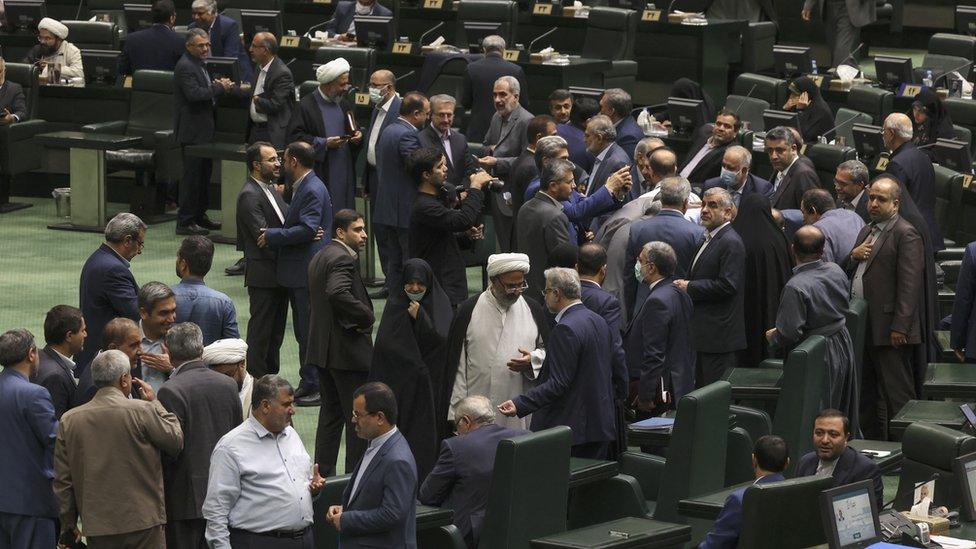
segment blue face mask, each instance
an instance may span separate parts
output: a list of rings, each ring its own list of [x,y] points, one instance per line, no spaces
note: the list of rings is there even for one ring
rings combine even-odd
[[[635,276],[638,283],[644,283],[644,276],[642,270],[642,266],[640,261],[637,261],[634,266]]]
[[[723,184],[727,188],[733,188],[736,183],[736,177],[737,173],[733,171],[727,169],[723,167],[720,173],[720,179]]]
[[[406,294],[411,301],[416,302],[420,302],[425,295],[426,290],[417,293],[409,292],[405,291]]]

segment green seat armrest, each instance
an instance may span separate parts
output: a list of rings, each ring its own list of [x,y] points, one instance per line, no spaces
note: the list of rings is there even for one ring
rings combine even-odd
[[[760,363],[759,368],[769,368],[782,369],[784,363],[783,359],[765,359]]]
[[[175,140],[175,132],[172,130],[162,130],[154,132],[153,136],[159,148],[164,143],[166,148],[170,148],[178,146]]]
[[[652,501],[656,501],[659,492],[666,463],[665,458],[658,456],[644,453],[632,452],[623,452],[620,457],[620,473],[634,477],[639,484],[645,498]]]
[[[82,126],[82,131],[89,133],[118,134],[124,134],[127,126],[127,122],[122,120],[118,120],[116,121],[112,121],[90,124]]]
[[[50,132],[50,123],[40,119],[34,119],[13,123],[3,128],[7,135],[7,139],[11,142],[19,141],[31,138],[38,134]]]

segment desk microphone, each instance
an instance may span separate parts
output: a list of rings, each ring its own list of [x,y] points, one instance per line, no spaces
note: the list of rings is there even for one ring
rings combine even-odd
[[[667,10],[665,14],[666,17],[672,13],[674,7],[678,0],[672,0],[669,4]]]
[[[532,47],[540,40],[554,33],[560,27],[554,27],[532,40],[529,44],[526,51],[527,53],[531,53]]]
[[[310,37],[312,31],[326,26],[335,21],[337,17],[333,17],[333,18],[321,23],[313,25],[302,35],[306,37]]]
[[[400,76],[395,76],[395,80],[398,81],[401,79],[411,75],[415,74],[416,71],[412,70]]]
[[[832,129],[828,130],[820,136],[823,137],[831,133],[853,121],[859,117],[859,115],[852,115],[850,118],[832,128]]]
[[[84,4],[85,0],[81,0],[78,5],[78,8],[76,14],[75,20],[79,20],[81,12],[83,4]]]
[[[443,26],[445,23],[443,20],[431,28],[421,34],[420,39],[419,37],[418,42],[422,47],[423,43],[423,40],[432,32]]]
[[[912,494],[917,489],[922,486],[938,479],[942,477],[940,472],[934,472],[928,479],[918,482],[914,484],[911,490]],[[900,494],[896,494],[894,498],[884,504],[879,510],[884,510],[893,504]]]
[[[949,74],[954,72],[965,68],[973,64],[973,61],[967,61],[966,63],[957,67],[944,72],[943,74],[933,80],[933,87],[935,87],[939,80],[943,78],[947,78]]]
[[[755,90],[758,85],[759,84],[754,84],[747,94],[743,97],[747,98],[751,98],[751,95]],[[741,109],[744,104],[744,102],[740,102],[739,106],[735,109],[734,114],[738,115],[739,110]]]
[[[859,65],[856,58],[853,56],[866,44],[863,42],[854,50],[843,60],[837,66],[844,64],[848,60],[854,61],[854,67],[859,69]]]

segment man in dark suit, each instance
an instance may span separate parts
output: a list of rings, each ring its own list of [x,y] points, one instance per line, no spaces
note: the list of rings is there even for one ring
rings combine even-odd
[[[461,187],[476,170],[480,169],[468,148],[468,141],[465,135],[452,129],[456,104],[456,100],[451,96],[444,93],[430,97],[430,104],[431,114],[430,123],[419,132],[418,138],[422,147],[434,147],[438,149],[444,154],[447,161],[447,169],[446,182],[456,187]]]
[[[723,507],[706,537],[699,545],[697,549],[724,549],[737,546],[742,527],[744,495],[748,487],[733,490],[727,497]],[[752,457],[755,480],[754,484],[761,484],[786,480],[783,474],[789,463],[787,443],[777,435],[765,435],[756,440]]]
[[[600,113],[609,117],[615,126],[616,132],[616,137],[614,141],[626,154],[633,162],[637,143],[644,138],[644,134],[631,113],[633,106],[631,95],[623,89],[617,88],[606,89],[600,100]]]
[[[636,382],[636,396],[637,410],[644,413],[671,408],[686,394],[692,391],[695,385],[695,359],[690,340],[690,328],[693,308],[691,298],[672,283],[677,260],[674,250],[666,243],[656,241],[644,244],[639,257],[639,283],[651,287],[648,296],[637,308],[633,321],[627,326],[625,349],[631,383]]]
[[[715,187],[728,190],[737,208],[744,196],[753,193],[759,193],[768,197],[772,189],[772,185],[766,180],[750,172],[752,153],[747,149],[738,145],[732,145],[727,147],[722,157],[720,176],[705,180],[702,186],[702,192]]]
[[[0,125],[7,125],[28,119],[27,108],[25,96],[22,86],[18,83],[6,80],[5,61],[0,57],[0,114]]]
[[[584,134],[588,151],[595,159],[588,183],[586,195],[591,195],[604,186],[608,178],[619,169],[633,163],[630,157],[615,141],[617,136],[616,128],[608,116],[598,115],[589,120]]]
[[[524,196],[531,181],[539,177],[539,169],[537,165],[535,155],[537,142],[540,138],[555,135],[556,121],[548,115],[540,115],[531,119],[526,128],[527,136],[527,143],[526,147],[513,163],[509,176],[506,181],[507,191],[511,193],[512,211],[513,217],[517,216],[518,210],[524,201]]]
[[[559,245],[570,243],[568,226],[569,222],[563,210],[562,202],[569,199],[575,186],[574,165],[566,159],[555,159],[543,168],[541,176],[542,188],[520,208],[517,220],[517,250],[529,256],[530,264],[540,267],[530,270],[526,278],[528,287],[524,293],[529,297],[540,301],[545,283],[542,266],[549,265],[549,256]]]
[[[358,463],[343,494],[341,506],[330,506],[326,518],[339,532],[339,545],[345,549],[357,549],[369,547],[382,547],[416,549],[415,499],[418,485],[415,461],[406,440],[396,427],[397,415],[397,403],[392,390],[383,383],[371,382],[358,388],[353,397],[353,414],[356,434],[369,442],[369,448]]]
[[[293,142],[286,148],[283,165],[286,180],[291,184],[293,191],[292,200],[280,228],[267,228],[257,241],[258,246],[266,246],[277,251],[276,266],[277,282],[288,290],[288,298],[291,306],[295,336],[299,345],[300,383],[295,395],[297,406],[313,406],[319,403],[317,370],[307,362],[310,306],[308,283],[308,267],[315,254],[325,246],[326,242],[321,240],[319,231],[324,227],[332,227],[332,205],[329,191],[313,170],[314,154],[312,146],[304,142]]]
[[[509,428],[494,423],[495,413],[491,400],[484,396],[476,395],[463,398],[454,406],[454,415],[458,436],[443,440],[437,463],[420,488],[418,499],[422,504],[447,508],[453,510],[453,522],[464,538],[468,549],[475,549],[478,545],[486,510],[488,497],[498,443],[502,440],[528,434],[526,430]]]
[[[229,79],[223,78],[212,81],[203,63],[210,54],[211,43],[205,30],[191,29],[187,34],[186,51],[177,63],[174,72],[174,133],[177,141],[183,149],[183,171],[179,192],[180,205],[176,233],[181,235],[198,234],[206,235],[211,230],[220,230],[220,223],[211,221],[206,214],[209,198],[208,188],[212,169],[212,160],[185,154],[185,146],[211,142],[214,138],[216,99],[233,86]]]
[[[275,148],[269,143],[258,142],[249,146],[246,151],[246,162],[249,169],[249,176],[238,196],[237,211],[237,230],[244,252],[245,265],[244,282],[248,293],[251,319],[247,326],[247,369],[256,380],[267,373],[276,373],[280,371],[280,348],[283,341],[288,309],[288,290],[279,284],[277,277],[277,250],[257,244],[267,228],[282,228],[288,207],[276,190],[274,184],[279,175],[280,161]]]
[[[834,179],[835,188],[840,207],[855,211],[867,224],[871,221],[867,211],[868,195],[865,191],[869,180],[869,171],[866,165],[858,160],[848,160],[839,165],[836,171]]]
[[[803,195],[807,190],[820,187],[819,177],[810,162],[800,162],[799,146],[801,142],[789,128],[776,127],[766,133],[765,140],[765,148],[775,172],[772,182],[773,186],[772,193],[770,200],[772,207],[779,210],[790,209],[799,209]]]
[[[377,180],[372,223],[381,264],[386,277],[386,288],[390,295],[396,293],[402,284],[401,279],[403,261],[409,257],[409,233],[411,210],[416,193],[416,187],[406,170],[405,159],[410,152],[420,148],[419,131],[427,122],[430,112],[430,103],[423,94],[412,92],[403,97],[398,118],[383,131],[376,144]]]
[[[139,70],[157,70],[172,71],[185,50],[183,40],[173,29],[176,19],[176,11],[172,0],[156,0],[151,7],[152,26],[126,35],[123,49],[118,60],[118,73],[124,76],[133,74]]]
[[[44,324],[45,338],[47,345],[39,354],[39,364],[36,372],[31,378],[32,382],[47,389],[50,395],[58,419],[74,405],[78,382],[74,374],[76,363],[71,359],[82,350],[87,333],[84,319],[80,310],[68,305],[57,305],[47,313]]]
[[[158,392],[157,398],[164,407],[178,417],[183,428],[183,448],[176,460],[163,460],[164,490],[166,501],[166,537],[168,547],[207,548],[205,540],[206,521],[203,517],[202,507],[207,491],[207,483],[202,480],[203,472],[209,470],[211,455],[217,442],[226,434],[242,422],[242,410],[236,382],[229,377],[212,370],[202,360],[204,348],[202,332],[196,324],[187,322],[173,325],[166,335],[166,344],[174,371]]]
[[[218,57],[227,57],[236,58],[240,67],[240,74],[243,81],[247,81],[251,79],[252,68],[242,41],[240,28],[237,22],[233,19],[217,12],[217,2],[213,0],[194,0],[191,5],[193,21],[189,25],[189,29],[198,28],[206,31],[212,44],[211,55]]]
[[[58,426],[54,408],[47,390],[29,382],[29,378],[36,374],[39,356],[32,333],[23,329],[15,329],[0,335],[0,363],[4,368],[0,376],[0,435],[5,440],[0,455],[0,483],[4,488],[0,492],[0,539],[6,548],[48,549],[56,546],[58,509],[52,488],[53,471],[53,455]]]
[[[593,459],[609,459],[610,445],[617,437],[615,400],[624,396],[615,392],[615,387],[624,387],[627,380],[618,377],[626,371],[621,357],[613,354],[614,337],[606,321],[581,303],[579,278],[574,270],[566,268],[550,268],[545,271],[546,286],[544,296],[547,308],[555,317],[556,324],[549,334],[546,357],[536,387],[499,405],[498,410],[508,417],[532,415],[531,430],[536,432],[559,425],[569,426],[573,432],[572,456]]]
[[[866,439],[887,438],[887,422],[910,400],[916,398],[914,376],[914,346],[921,343],[921,314],[919,308],[925,258],[922,238],[916,229],[898,214],[901,197],[899,182],[884,174],[873,181],[869,189],[869,213],[873,222],[861,230],[852,252],[843,266],[852,279],[851,297],[867,299],[870,312],[861,399],[861,424]]]
[[[959,362],[976,362],[976,313],[976,265],[976,241],[967,245],[964,254],[956,285],[951,318],[951,346]]]
[[[75,358],[78,368],[76,372],[77,377],[86,369],[102,343],[102,331],[107,323],[117,317],[125,317],[136,321],[140,319],[137,297],[138,287],[130,270],[129,263],[135,256],[141,253],[145,243],[146,225],[134,214],[124,212],[117,215],[105,226],[105,242],[89,256],[81,272],[79,287],[79,306],[86,321],[87,333],[83,349]]]
[[[339,38],[349,41],[355,41],[356,34],[353,19],[357,16],[392,16],[392,12],[386,7],[380,4],[375,0],[354,0],[337,2],[332,18],[324,28],[331,36],[346,35]]]
[[[726,371],[736,366],[736,351],[746,348],[743,305],[743,290],[745,274],[745,249],[740,236],[730,225],[733,209],[731,198],[726,190],[713,188],[704,195],[701,216],[702,224],[708,232],[692,263],[688,280],[677,280],[673,283],[690,296],[694,305],[692,320],[692,334],[693,348],[697,351],[696,386],[702,387],[720,379]]]
[[[705,181],[720,175],[725,151],[735,140],[741,126],[741,122],[737,113],[723,108],[717,115],[715,123],[711,125],[707,124],[697,129],[693,138],[688,155],[679,170],[680,175],[687,178],[694,185],[700,185]]]
[[[945,247],[940,229],[935,217],[936,190],[935,185],[935,174],[931,158],[924,152],[918,149],[912,141],[913,135],[913,125],[908,116],[901,113],[891,113],[884,122],[883,139],[886,147],[892,152],[885,171],[893,176],[904,184],[927,224],[931,241],[936,251],[944,249]]]
[[[849,59],[859,41],[861,27],[871,24],[877,19],[877,3],[869,0],[846,0],[842,2],[833,2],[821,0],[804,0],[801,16],[804,21],[809,22],[813,19],[822,20],[827,44],[831,52],[831,66],[836,67]]]
[[[813,434],[814,451],[807,453],[798,460],[795,472],[795,477],[812,476],[833,476],[837,487],[865,480],[873,480],[876,501],[883,502],[883,484],[880,470],[874,460],[849,446],[848,442],[853,436],[849,419],[837,409],[825,409],[816,417]]]
[[[319,369],[320,389],[323,401],[320,409],[315,445],[315,459],[327,476],[334,475],[343,426],[346,430],[346,450],[345,471],[351,471],[366,448],[354,435],[355,428],[352,412],[353,391],[367,380],[371,362],[372,348],[371,333],[375,319],[372,306],[359,272],[358,254],[365,246],[367,237],[363,217],[354,210],[341,210],[336,213],[331,232],[332,239],[313,259],[308,268],[309,288],[312,296],[308,363]]]
[[[471,115],[465,132],[471,142],[481,141],[485,138],[491,120],[496,110],[494,103],[493,88],[500,77],[507,76],[515,78],[521,91],[517,100],[527,109],[529,105],[525,73],[519,65],[503,59],[506,43],[502,37],[493,34],[482,41],[482,47],[485,53],[485,58],[468,64],[463,79],[462,106],[470,109]]]
[[[366,143],[366,168],[362,180],[364,196],[370,201],[370,208],[375,201],[375,190],[378,186],[377,177],[377,170],[376,149],[381,135],[399,116],[401,99],[396,90],[396,78],[391,71],[384,69],[376,70],[370,77],[368,86],[370,101],[373,106],[369,123],[365,130],[364,142]]]
[[[295,89],[292,73],[286,64],[277,56],[278,44],[274,35],[266,32],[255,33],[249,49],[251,57],[255,64],[255,76],[251,79],[248,125],[248,143],[252,144],[261,141],[270,142],[278,150],[284,149],[287,142],[288,127],[291,121],[295,93]]]

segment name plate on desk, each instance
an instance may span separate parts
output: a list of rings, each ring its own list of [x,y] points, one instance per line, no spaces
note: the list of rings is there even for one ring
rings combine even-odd
[[[964,189],[969,189],[971,185],[973,180],[973,176],[968,174],[963,176],[963,183],[962,185]]]
[[[533,15],[560,15],[562,12],[562,4],[555,4],[548,2],[538,2],[533,5],[532,12]]]
[[[888,164],[890,159],[887,155],[883,155],[879,157],[875,166],[875,170],[880,172],[886,170]]]
[[[428,9],[444,9],[444,0],[424,0],[423,4],[423,8]]]
[[[392,53],[397,54],[410,54],[413,48],[413,44],[400,42],[401,43],[394,43],[392,47]]]
[[[289,47],[296,48],[300,47],[301,42],[301,38],[297,36],[282,36],[280,45],[283,47]]]
[[[897,94],[898,97],[907,97],[912,98],[921,92],[924,86],[911,84],[900,84]]]
[[[661,10],[653,9],[645,9],[642,13],[641,20],[649,22],[656,22],[661,20],[661,16],[662,14]]]
[[[506,61],[515,62],[519,62],[521,50],[513,49],[515,50],[511,50],[505,49],[503,56]]]
[[[312,3],[315,4],[330,5],[332,4],[332,0],[312,0]]]
[[[354,101],[357,106],[366,106],[370,104],[369,93],[356,93],[354,97]]]

